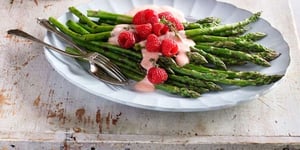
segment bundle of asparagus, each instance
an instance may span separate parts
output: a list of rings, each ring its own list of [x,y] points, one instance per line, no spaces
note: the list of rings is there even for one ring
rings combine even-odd
[[[236,23],[228,24],[221,24],[221,19],[214,17],[209,17],[193,22],[183,22],[185,34],[188,38],[193,40],[197,45],[190,47],[190,51],[186,53],[191,63],[181,66],[177,65],[172,57],[159,56],[156,64],[165,69],[168,73],[168,79],[163,83],[153,85],[158,89],[185,97],[196,98],[202,94],[211,91],[217,91],[222,90],[222,85],[249,86],[256,86],[270,84],[275,82],[282,78],[283,75],[268,75],[255,71],[240,71],[229,69],[233,65],[243,65],[250,62],[251,63],[267,67],[271,66],[270,61],[276,59],[280,54],[256,42],[267,35],[259,32],[251,33],[247,33],[247,26],[252,23],[256,22],[259,18],[261,13],[259,12],[246,19]],[[91,51],[99,52],[110,59],[121,68],[122,72],[129,78],[136,81],[142,80],[147,73],[147,70],[141,67],[140,63],[143,57],[140,51],[134,50],[134,48],[126,49],[116,45],[113,45],[107,42],[115,25],[122,24],[132,24],[133,17],[121,14],[112,13],[99,10],[87,10],[87,15],[85,15],[74,7],[70,7],[69,11],[79,18],[78,23],[72,20],[68,20],[65,26],[56,19],[50,16],[49,21],[62,32],[69,36],[79,45]],[[66,51],[71,51],[77,53],[75,49],[67,47]]]

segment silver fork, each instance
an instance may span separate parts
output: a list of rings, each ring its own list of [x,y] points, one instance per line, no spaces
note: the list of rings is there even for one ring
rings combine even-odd
[[[42,19],[38,18],[37,21],[38,23],[49,31],[55,34],[66,42],[70,45],[77,49],[84,55],[89,55],[90,57],[90,59],[97,61],[96,65],[97,64],[101,66],[105,70],[112,73],[109,74],[113,76],[121,82],[127,82],[128,80],[121,72],[118,66],[117,66],[113,63],[106,57],[96,52],[93,52],[89,53],[85,50],[78,46],[67,36],[63,33],[58,30],[53,26],[50,23],[47,19]],[[99,61],[101,64],[102,65],[98,64]]]
[[[104,79],[101,81],[106,81],[107,79],[107,83],[119,85],[127,84],[128,83],[128,79],[122,74],[118,67],[111,62],[110,61],[109,59],[103,56],[98,53],[94,52],[86,52],[79,54],[72,54],[59,49],[51,45],[46,43],[27,33],[21,30],[17,29],[12,29],[14,30],[10,30],[6,33],[29,39],[33,41],[37,42],[57,52],[74,58],[81,58],[88,61],[92,67],[91,68],[90,72],[94,74],[92,75],[97,75],[94,73],[99,73],[99,70],[101,69],[107,72],[108,75],[118,80],[120,82],[111,81],[110,83],[109,78]],[[102,68],[96,68],[98,67],[98,66]]]

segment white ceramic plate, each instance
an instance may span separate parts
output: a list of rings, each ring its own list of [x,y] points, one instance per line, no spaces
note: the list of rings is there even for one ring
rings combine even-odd
[[[254,87],[232,88],[229,87],[219,92],[214,92],[208,93],[197,99],[191,99],[174,96],[158,90],[152,93],[141,93],[131,90],[130,87],[124,89],[114,90],[96,79],[87,73],[85,64],[80,63],[73,59],[45,49],[45,53],[46,57],[55,70],[68,80],[77,86],[91,93],[111,101],[131,106],[136,107],[154,110],[180,112],[203,111],[219,109],[236,105],[242,102],[252,100],[257,98],[274,87],[274,84]],[[94,0],[92,2],[76,7],[85,13],[87,9],[101,9],[112,12],[121,13],[127,12],[134,7],[147,4],[164,5],[169,5],[182,11],[187,16],[192,16],[196,18],[203,18],[209,16],[213,16],[220,17],[224,23],[230,23],[242,20],[251,15],[250,12],[236,7],[230,4],[214,1],[216,0],[190,0],[188,1],[180,0],[99,0]],[[264,19],[260,19],[259,21],[251,25],[250,31],[258,31],[267,33],[269,35],[259,42],[264,45],[281,53],[280,57],[273,61],[271,67],[261,67],[252,65],[248,65],[245,69],[256,70],[268,74],[285,74],[290,61],[288,44],[284,40],[281,34],[275,29]],[[64,43],[59,40],[51,33],[46,34],[45,41],[62,48],[64,47]],[[65,13],[59,19],[63,24],[69,19],[78,20],[76,17],[69,13]]]

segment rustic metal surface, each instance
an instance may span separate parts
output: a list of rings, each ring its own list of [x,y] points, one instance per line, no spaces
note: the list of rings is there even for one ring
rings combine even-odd
[[[235,0],[221,0],[251,11],[258,11],[263,10],[263,17],[282,33],[291,50],[291,64],[287,74],[281,83],[270,92],[254,101],[227,109],[207,112],[191,113],[178,113],[158,112],[129,107],[111,102],[87,93],[66,80],[54,70],[46,60],[41,46],[26,40],[5,35],[8,29],[17,28],[25,30],[41,38],[45,36],[45,30],[34,21],[39,17],[59,16],[66,11],[69,6],[75,6],[89,1],[83,0],[1,0],[0,5],[0,16],[1,20],[0,31],[1,35],[0,40],[0,150],[17,149],[121,149],[160,149],[164,148],[173,149],[270,149],[299,148],[300,140],[300,108],[299,94],[300,70],[299,47],[297,43],[293,21],[288,1],[284,0],[271,1],[247,0],[243,1]]]

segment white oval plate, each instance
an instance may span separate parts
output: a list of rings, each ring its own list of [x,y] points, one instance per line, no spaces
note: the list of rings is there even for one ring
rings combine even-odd
[[[249,101],[257,98],[261,95],[270,90],[276,84],[261,86],[237,88],[228,87],[219,92],[211,92],[203,95],[197,99],[191,99],[175,96],[158,90],[152,93],[141,93],[133,91],[130,87],[124,89],[114,90],[95,78],[88,74],[86,64],[83,64],[73,59],[45,49],[45,55],[51,65],[65,78],[77,86],[91,93],[111,101],[135,107],[154,110],[165,111],[182,112],[203,111],[214,110],[234,106],[242,102]],[[224,23],[231,23],[243,20],[251,15],[250,12],[236,7],[230,4],[214,1],[216,0],[191,0],[187,1],[181,0],[100,0],[95,0],[91,2],[77,7],[80,10],[85,13],[87,9],[100,9],[112,12],[121,13],[125,13],[134,7],[148,4],[161,5],[169,5],[182,11],[187,16],[192,16],[196,18],[202,18],[210,16],[220,17]],[[250,32],[254,31],[265,32],[269,36],[258,42],[281,53],[281,56],[275,60],[271,62],[272,66],[270,67],[262,67],[251,65],[247,65],[243,70],[256,70],[268,74],[285,74],[290,61],[289,50],[289,46],[284,40],[280,32],[275,29],[264,19],[260,19],[259,21],[251,25]],[[44,40],[60,48],[64,48],[64,44],[52,34],[48,32]],[[63,24],[69,19],[78,20],[76,17],[69,13],[64,13],[59,19]]]

